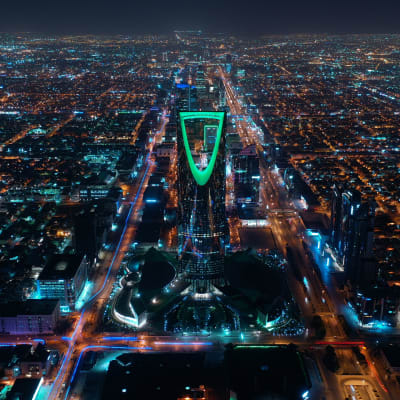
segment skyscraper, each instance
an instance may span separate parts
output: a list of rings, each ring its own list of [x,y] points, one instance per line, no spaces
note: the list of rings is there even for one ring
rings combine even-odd
[[[331,230],[331,240],[334,247],[338,250],[340,246],[339,243],[339,237],[341,221],[341,214],[342,196],[343,190],[342,185],[334,184],[331,201],[331,222],[330,226]]]
[[[375,277],[375,265],[372,252],[373,248],[373,234],[375,210],[375,201],[363,200],[359,191],[355,190],[345,190],[335,185],[333,192],[331,220],[331,237],[332,243],[344,267],[346,280],[357,286],[367,285],[373,282]]]
[[[179,274],[190,283],[190,289],[192,293],[208,293],[213,290],[213,285],[224,285],[224,261],[227,227],[225,212],[225,112],[180,112],[178,124],[178,216]]]
[[[251,203],[258,206],[259,200],[260,173],[259,160],[255,145],[250,145],[240,151],[240,153],[234,157],[234,173],[235,197],[238,203]]]
[[[176,85],[176,90],[177,100],[176,104],[178,109],[188,111],[195,111],[198,109],[197,88],[187,83],[181,83]]]

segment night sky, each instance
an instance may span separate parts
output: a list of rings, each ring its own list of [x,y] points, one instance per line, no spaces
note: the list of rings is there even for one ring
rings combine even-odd
[[[229,1],[213,0],[144,0],[140,1],[134,0],[79,0],[3,0],[0,4],[0,31],[7,32],[28,31],[48,33],[89,33],[104,34],[169,33],[176,29],[200,29],[204,31],[234,33],[244,35],[255,35],[263,33],[305,33],[312,32],[343,33],[382,33],[400,32],[400,0],[346,0],[310,0],[263,0],[233,0]]]

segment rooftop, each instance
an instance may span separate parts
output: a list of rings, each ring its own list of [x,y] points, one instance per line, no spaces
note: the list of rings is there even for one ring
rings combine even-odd
[[[73,278],[77,271],[81,263],[84,256],[80,255],[58,254],[54,254],[50,259],[41,273],[38,280],[69,279]]]
[[[11,302],[4,304],[0,304],[0,315],[3,317],[15,317],[19,315],[48,315],[53,313],[59,302],[58,300],[44,299],[27,299],[29,300],[18,302]]]

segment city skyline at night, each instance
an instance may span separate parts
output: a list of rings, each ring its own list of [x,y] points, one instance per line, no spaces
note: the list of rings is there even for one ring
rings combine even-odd
[[[65,35],[62,21],[54,18],[38,33],[0,33],[0,348],[1,397],[56,400],[149,398],[217,400],[275,398],[293,400],[397,400],[400,396],[400,77],[400,34],[375,32],[394,31],[382,4],[375,15],[382,18],[363,35],[371,10],[350,5],[340,24],[333,21],[342,4],[333,5],[331,15],[321,17],[323,7],[310,11],[308,3],[297,15],[299,21],[289,29],[290,15],[280,30],[273,23],[268,31],[257,21],[266,16],[264,5],[249,7],[233,2],[218,30],[214,19],[221,5],[216,4],[209,20],[174,2],[168,4],[189,25],[187,29],[171,19],[152,30],[142,4],[136,8],[144,14],[132,31],[125,31],[124,18],[116,35],[112,22],[97,36],[92,24],[103,20],[107,5],[101,3],[90,19],[85,4]],[[153,21],[159,21],[164,6],[153,4]],[[245,23],[235,31],[229,24],[237,20],[239,11]],[[281,4],[269,5],[279,25]],[[75,34],[83,20],[91,34]],[[297,33],[310,21],[309,33]],[[347,25],[360,12],[353,30]],[[320,33],[322,23],[331,34]]]

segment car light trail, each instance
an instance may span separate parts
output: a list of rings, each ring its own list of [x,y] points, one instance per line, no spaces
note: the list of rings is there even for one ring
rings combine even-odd
[[[317,345],[327,345],[346,346],[365,346],[365,342],[363,341],[331,341],[333,342],[327,341],[318,341],[314,343]]]
[[[179,346],[183,345],[190,346],[210,346],[214,344],[211,342],[154,342],[155,345],[175,346]]]
[[[1,342],[0,347],[15,347],[21,345],[33,345],[33,343],[31,342],[24,342],[16,341],[18,342],[10,343],[2,343]]]
[[[373,365],[372,364],[368,358],[366,356],[366,360],[369,368],[370,369],[377,380],[382,389],[387,393],[388,393],[388,390],[380,379],[376,370],[375,366]]]
[[[108,337],[107,336],[100,338],[103,340],[116,340],[125,341],[136,341],[140,340],[136,337],[126,337],[120,336],[122,337],[114,336],[115,337],[110,336]]]

